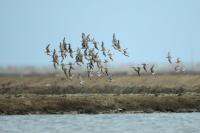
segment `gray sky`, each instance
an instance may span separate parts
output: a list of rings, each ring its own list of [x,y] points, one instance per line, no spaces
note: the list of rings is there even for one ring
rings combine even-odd
[[[59,43],[65,36],[74,49],[81,45],[81,32],[89,33],[99,41],[104,41],[106,47],[111,48],[112,33],[116,33],[117,38],[120,39],[123,47],[128,49],[129,54],[130,52],[130,58],[123,57],[118,52],[114,53],[115,63],[146,62],[166,63],[166,52],[171,51],[173,57],[179,57],[185,62],[191,62],[192,58],[196,62],[200,61],[200,0],[15,0],[1,0],[0,3],[0,58],[0,65],[49,65],[51,59],[43,53],[45,46],[49,43],[58,48]]]

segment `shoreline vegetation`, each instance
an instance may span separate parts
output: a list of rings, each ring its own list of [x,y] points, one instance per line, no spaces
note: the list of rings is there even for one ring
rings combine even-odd
[[[158,112],[200,112],[200,96],[156,96],[140,95],[122,94],[118,95],[114,94],[73,94],[71,95],[68,94],[64,95],[20,95],[14,96],[10,95],[0,96],[1,103],[0,104],[1,108],[0,109],[0,115],[27,114],[58,114],[73,113],[78,114],[82,113],[91,114],[105,113],[134,112],[143,112],[147,113]]]
[[[0,76],[0,115],[31,114],[78,114],[83,113],[88,114],[111,113],[121,113],[130,112],[134,113],[143,112],[147,113],[158,112],[200,112],[200,75],[196,74],[178,75],[159,75],[155,77],[148,75],[139,77],[135,76],[113,76],[113,82],[108,82],[105,78],[101,78],[89,80],[87,77],[83,77],[85,84],[80,86],[78,79],[68,80],[61,76],[29,76],[25,77],[9,76]]]

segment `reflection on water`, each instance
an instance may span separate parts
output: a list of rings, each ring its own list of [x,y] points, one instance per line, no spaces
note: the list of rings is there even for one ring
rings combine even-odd
[[[29,115],[19,116],[21,115],[15,116],[0,116],[0,133],[69,133],[73,132],[78,133],[106,133],[104,132],[113,133],[171,133],[200,133],[200,113],[158,113],[146,114],[142,113],[140,114],[110,114],[88,115]]]

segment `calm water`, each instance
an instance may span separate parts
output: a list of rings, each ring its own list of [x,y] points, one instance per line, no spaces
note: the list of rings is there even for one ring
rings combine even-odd
[[[144,114],[110,114],[88,115],[36,115],[14,116],[0,116],[0,133],[72,133],[70,132],[79,133],[200,133],[200,113],[160,113]]]

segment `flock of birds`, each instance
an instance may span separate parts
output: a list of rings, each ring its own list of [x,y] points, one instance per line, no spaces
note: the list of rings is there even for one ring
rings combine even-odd
[[[185,72],[185,69],[180,59],[181,58],[176,58],[176,61],[174,62],[172,62],[172,58],[173,58],[170,53],[171,52],[168,52],[167,57],[166,57],[169,64],[173,66],[174,67],[174,71],[177,73],[181,72]],[[148,68],[149,64],[143,63],[140,65],[131,67],[135,70],[135,73],[136,71],[139,77],[141,74],[141,69],[145,70],[143,71],[147,73],[148,72]],[[152,75],[156,76],[155,69],[154,71],[155,66],[154,64],[150,66],[149,70]]]
[[[101,44],[94,39],[96,38],[91,38],[89,33],[87,36],[85,33],[82,33],[82,39],[81,41],[82,47],[77,49],[76,51],[73,50],[70,43],[66,41],[65,37],[61,43],[60,41],[59,50],[59,56],[58,54],[56,50],[56,49],[51,50],[50,48],[51,44],[48,44],[46,47],[45,52],[48,56],[52,57],[52,61],[54,67],[56,70],[59,65],[67,78],[72,80],[74,75],[73,76],[72,72],[75,68],[74,65],[76,65],[80,66],[85,65],[85,60],[86,62],[87,76],[91,79],[94,75],[95,71],[94,70],[95,66],[97,67],[97,71],[96,73],[98,77],[103,76],[101,75],[106,75],[111,82],[112,80],[112,76],[109,71],[109,67],[106,66],[109,62],[114,60],[113,55],[109,49],[105,48],[104,43],[102,40]],[[129,57],[127,50],[127,48],[125,49],[122,48],[119,40],[115,37],[115,34],[113,34],[112,45],[113,48],[118,51],[123,55],[127,57]],[[68,57],[75,60],[72,64],[72,62],[65,63],[67,59],[67,57]],[[81,84],[84,82],[81,80],[81,76],[82,75],[78,74],[79,79]],[[103,58],[99,58],[101,53],[102,55]]]
[[[51,50],[50,46],[52,44],[48,44],[45,49],[45,53],[52,58],[53,65],[56,70],[59,66],[60,66],[66,77],[68,79],[72,80],[75,74],[71,73],[75,70],[75,65],[82,66],[86,66],[86,68],[87,76],[91,79],[95,74],[95,72],[98,77],[100,77],[104,75],[109,78],[108,79],[109,81],[113,81],[112,79],[112,75],[109,71],[108,63],[114,60],[113,55],[110,50],[105,47],[103,41],[100,43],[95,40],[95,38],[91,38],[89,33],[87,36],[85,33],[82,33],[82,38],[81,42],[82,46],[81,48],[77,48],[75,52],[73,49],[70,43],[66,41],[66,38],[63,39],[59,46],[59,51],[56,51],[56,49]],[[153,75],[155,76],[156,75],[155,70],[154,71],[155,66],[154,64],[149,67],[149,65],[145,63],[143,63],[140,65],[130,67],[139,75],[137,76],[141,76],[141,70],[143,69],[145,73],[149,72]],[[121,47],[121,45],[120,40],[117,39],[114,32],[112,39],[112,46],[115,50],[119,52],[124,56],[129,57],[129,55],[126,47],[125,49]],[[175,64],[176,64],[174,68],[175,72],[183,72],[185,71],[183,66],[181,66],[181,60],[177,57]],[[170,52],[168,52],[167,59],[169,63],[169,64],[173,64],[172,62],[172,58],[170,54]],[[85,82],[83,81],[80,73],[79,72],[78,77],[82,86]],[[73,62],[69,61],[70,59],[68,58],[72,58]],[[95,65],[97,69],[96,73],[95,71]],[[65,63],[67,59],[68,63]]]

